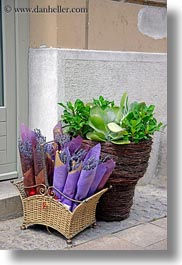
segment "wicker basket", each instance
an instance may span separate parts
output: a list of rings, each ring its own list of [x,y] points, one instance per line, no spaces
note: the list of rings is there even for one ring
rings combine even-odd
[[[129,217],[131,207],[133,203],[133,199],[134,195],[135,187],[139,179],[143,177],[145,173],[147,168],[152,146],[152,138],[151,140],[143,141],[137,144],[133,143],[125,145],[117,145],[107,142],[101,143],[101,156],[104,157],[108,155],[116,162],[116,166],[107,183],[107,185],[111,185],[113,187],[107,193],[103,195],[98,204],[97,211],[96,215],[98,219],[106,221],[118,221],[123,220]],[[96,144],[96,142],[88,140],[84,140],[83,145],[86,146],[92,146]]]
[[[26,229],[29,225],[36,224],[40,224],[54,229],[61,233],[67,240],[68,243],[70,243],[72,238],[79,233],[96,222],[96,207],[98,202],[100,198],[108,189],[108,187],[98,192],[92,196],[88,198],[83,201],[79,201],[80,203],[73,212],[69,211],[63,204],[54,199],[54,195],[52,191],[52,187],[47,188],[45,185],[40,185],[43,187],[39,189],[41,194],[28,197],[26,195],[23,183],[23,181],[20,181],[13,184],[18,188],[22,202],[23,208],[23,222],[22,229]]]

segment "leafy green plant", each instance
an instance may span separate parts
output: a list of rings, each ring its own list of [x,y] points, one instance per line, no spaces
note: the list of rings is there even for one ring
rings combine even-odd
[[[115,144],[128,144],[131,142],[137,143],[143,140],[150,139],[155,132],[160,130],[163,124],[162,123],[158,123],[154,116],[154,112],[155,106],[153,105],[147,106],[146,103],[142,103],[134,102],[131,104],[128,103],[128,97],[126,91],[121,98],[119,107],[109,106],[104,110],[101,109],[101,107],[94,108],[90,110],[89,124],[93,131],[86,134],[87,138],[91,140],[104,141],[109,141]]]
[[[128,134],[126,130],[122,128],[114,122],[117,116],[119,109],[119,107],[108,107],[104,110],[100,107],[98,106],[94,106],[96,107],[91,108],[90,112],[89,121],[89,125],[93,130],[92,132],[88,132],[86,136],[87,138],[88,139],[98,141],[104,141],[102,142],[109,141],[118,144],[127,144],[129,143],[128,139],[126,139],[127,134]]]
[[[71,136],[75,136],[79,135],[83,137],[91,130],[90,126],[88,125],[88,121],[90,113],[90,106],[85,105],[80,99],[78,99],[74,102],[76,103],[69,102],[68,101],[66,105],[62,103],[58,103],[60,106],[64,108],[63,115],[61,115],[61,118],[64,124],[63,127],[65,133],[69,133]]]
[[[105,99],[104,98],[103,96],[99,96],[99,99],[93,99],[93,106],[97,106],[101,107],[102,110],[104,110],[108,107],[114,107],[114,101],[109,101]]]
[[[147,106],[146,103],[139,103],[135,102],[131,107],[131,109],[127,116],[123,119],[121,123],[121,127],[123,127],[127,130],[128,134],[128,139],[130,139],[130,141],[138,143],[142,140],[146,140],[151,138],[151,137],[156,131],[160,131],[161,128],[163,124],[162,123],[158,123],[155,117],[154,116],[154,112],[155,106],[153,105]]]
[[[158,123],[154,115],[155,106],[151,105],[147,106],[146,103],[142,103],[134,102],[129,105],[127,93],[126,92],[122,95],[119,106],[115,106],[114,101],[109,101],[100,96],[99,99],[93,99],[93,102],[85,104],[79,99],[76,100],[74,104],[68,101],[66,106],[62,103],[58,104],[64,108],[63,116],[62,114],[61,118],[64,123],[63,127],[66,133],[68,133],[73,136],[79,135],[90,140],[98,141],[103,142],[107,141],[111,142],[115,144],[128,144],[131,142],[137,143],[143,140],[150,139],[153,134],[161,129],[163,125],[162,122]]]

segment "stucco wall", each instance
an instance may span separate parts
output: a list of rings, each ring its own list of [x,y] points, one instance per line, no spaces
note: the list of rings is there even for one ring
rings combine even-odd
[[[30,47],[35,48],[45,45],[48,47],[61,48],[72,48],[79,49],[102,50],[129,51],[152,52],[166,52],[167,48],[167,40],[166,36],[167,22],[167,11],[165,7],[155,7],[137,4],[125,3],[122,1],[100,0],[30,0],[30,8],[49,8],[55,8],[58,6],[62,8],[87,8],[88,12],[76,13],[39,13],[35,12],[30,14]]]
[[[52,139],[52,129],[59,119],[61,112],[61,108],[56,104],[59,102],[73,101],[78,98],[87,101],[102,95],[109,99],[113,99],[118,103],[122,93],[127,90],[130,100],[144,101],[148,104],[156,104],[156,117],[161,121],[167,123],[167,61],[166,54],[141,53],[123,52],[96,51],[53,49],[30,49],[29,55],[30,71],[29,75],[30,79],[30,93],[29,97],[30,115],[30,126],[33,128],[39,127],[49,140]],[[166,132],[162,133],[156,133],[148,171],[141,183],[158,182],[160,177],[162,181],[167,174],[166,169],[166,151],[167,139]],[[157,178],[154,177],[157,172]]]

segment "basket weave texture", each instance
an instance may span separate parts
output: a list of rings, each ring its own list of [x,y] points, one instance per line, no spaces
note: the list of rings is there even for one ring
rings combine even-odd
[[[51,227],[56,230],[60,233],[67,239],[71,239],[86,228],[90,226],[96,222],[96,207],[98,202],[100,198],[108,189],[108,187],[98,192],[97,193],[81,202],[75,209],[73,212],[69,211],[63,204],[57,201],[51,196],[46,193],[41,195],[37,195],[26,197],[25,188],[24,190],[23,181],[15,183],[15,184],[19,191],[22,202],[23,208],[23,218],[24,216],[23,224],[23,228],[27,228],[30,225],[35,224],[39,224],[44,225],[48,227]]]
[[[107,142],[101,143],[101,157],[105,157],[107,155],[113,159],[116,163],[115,168],[110,177],[106,185],[110,185],[113,187],[107,193],[103,195],[98,204],[97,209],[97,218],[101,220],[110,221],[118,221],[123,220],[129,217],[131,207],[133,204],[133,199],[134,195],[135,187],[139,179],[143,177],[147,169],[151,151],[152,145],[152,139],[137,143],[133,143],[125,145],[117,145]],[[93,146],[96,142],[84,139],[83,146]]]

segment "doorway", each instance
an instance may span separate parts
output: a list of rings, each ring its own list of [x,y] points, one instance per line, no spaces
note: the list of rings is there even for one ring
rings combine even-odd
[[[29,32],[28,15],[16,14],[15,15],[14,8],[28,1],[2,0],[0,3],[0,181],[19,177],[20,172],[19,155],[18,156],[17,146],[19,134],[19,127],[21,122],[28,124],[28,57],[29,40],[28,36]],[[12,8],[12,12],[5,12],[5,8],[7,4]]]

